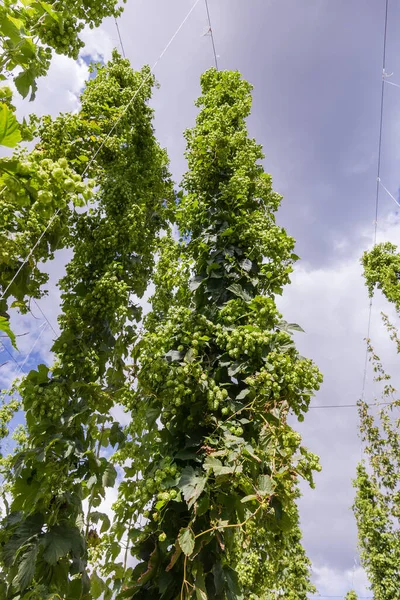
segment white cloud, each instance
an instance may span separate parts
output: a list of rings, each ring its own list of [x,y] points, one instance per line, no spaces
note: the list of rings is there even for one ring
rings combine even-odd
[[[353,588],[360,597],[372,597],[371,591],[368,588],[368,582],[364,570],[358,566],[344,571],[335,570],[324,564],[324,566],[314,566],[313,571],[314,581],[321,597],[328,596],[337,596],[344,595]]]

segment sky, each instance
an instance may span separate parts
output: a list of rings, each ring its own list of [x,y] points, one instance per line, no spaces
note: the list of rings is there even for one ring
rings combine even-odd
[[[265,147],[265,170],[273,175],[274,188],[284,196],[277,219],[297,241],[297,253],[302,257],[278,305],[286,320],[299,323],[307,333],[295,335],[301,353],[314,359],[324,374],[324,383],[303,423],[297,425],[306,446],[321,456],[323,471],[316,478],[316,490],[304,488],[300,506],[305,548],[313,563],[313,578],[321,595],[342,597],[353,586],[361,596],[370,596],[364,571],[359,566],[356,528],[351,509],[354,493],[351,482],[362,450],[357,431],[357,412],[355,408],[332,409],[315,407],[356,403],[362,388],[369,301],[362,277],[359,258],[373,244],[382,68],[382,48],[385,0],[366,2],[362,0],[209,0],[209,5],[220,69],[238,69],[254,86],[253,107],[248,131]],[[153,98],[157,136],[170,155],[172,175],[178,183],[185,168],[183,131],[194,124],[200,76],[214,61],[204,2],[201,0],[154,70],[160,85]],[[125,53],[134,68],[154,64],[196,0],[129,0],[119,23]],[[86,60],[73,61],[64,57],[55,57],[48,76],[40,80],[37,100],[30,104],[15,97],[19,116],[33,112],[46,115],[79,109],[78,95],[89,75]],[[396,199],[399,195],[400,123],[400,88],[385,83],[381,181]],[[50,349],[54,334],[37,309],[36,318],[13,316],[14,331],[27,334],[19,339],[21,364],[36,340],[36,345],[22,371],[51,360]],[[400,84],[400,4],[390,1],[388,22],[386,68],[389,82]],[[97,30],[84,32],[84,56],[108,59],[114,46],[120,47],[115,22],[110,18]],[[399,209],[382,187],[379,196],[378,241],[389,240],[400,243]],[[55,329],[60,296],[55,284],[69,255],[64,252],[47,266],[50,274],[49,295],[38,303]],[[379,295],[373,302],[371,338],[389,367],[396,367],[395,357],[380,322],[379,310],[391,311]],[[1,372],[0,384],[6,387],[16,369],[12,359]],[[365,398],[372,401],[374,390],[368,370]],[[4,351],[0,355],[0,364],[10,358]]]

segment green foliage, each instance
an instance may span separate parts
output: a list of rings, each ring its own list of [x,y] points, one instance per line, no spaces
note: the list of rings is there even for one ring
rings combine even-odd
[[[362,563],[368,575],[375,600],[393,600],[398,597],[400,574],[399,566],[400,562],[399,498],[400,468],[400,438],[399,433],[400,419],[394,416],[392,412],[400,403],[395,397],[396,391],[390,382],[390,377],[385,371],[378,357],[369,344],[370,357],[376,374],[374,380],[383,384],[382,398],[393,403],[380,409],[378,417],[374,417],[365,403],[360,403],[361,434],[365,447],[366,460],[359,464],[357,470],[357,477],[354,483],[356,490],[354,509],[357,522]],[[400,352],[400,340],[395,329],[384,315],[385,325]]]
[[[50,0],[46,2],[39,0],[22,0],[18,2],[11,0],[5,0],[0,7],[0,36],[1,40],[0,67],[0,78],[6,79],[5,75],[19,68],[20,70],[14,78],[14,82],[20,94],[25,97],[30,93],[30,99],[34,100],[37,89],[37,78],[46,74],[48,70],[53,51],[77,59],[79,51],[84,45],[79,35],[86,24],[92,28],[100,25],[103,19],[110,16],[118,17],[123,9],[117,7],[117,0],[108,0],[104,2],[89,0]]]
[[[358,597],[355,591],[349,591],[346,595],[345,600],[358,600]]]
[[[21,136],[18,123],[14,115],[12,110],[4,103],[0,103],[0,144],[11,148],[15,147],[17,143],[21,141]]]
[[[302,446],[300,437],[287,422],[290,412],[302,418],[322,378],[315,365],[298,355],[291,334],[296,327],[281,320],[274,299],[288,281],[292,270],[294,241],[276,224],[274,214],[281,203],[259,161],[264,157],[260,147],[247,136],[245,121],[251,106],[250,86],[236,73],[211,71],[204,73],[196,127],[187,132],[189,170],[184,179],[185,196],[179,194],[176,219],[182,238],[177,248],[170,239],[161,250],[157,289],[154,297],[155,315],[147,317],[148,328],[132,350],[137,384],[124,399],[125,407],[131,411],[130,440],[115,456],[126,471],[114,509],[117,517],[104,544],[107,558],[103,571],[111,582],[123,576],[123,586],[118,598],[232,598],[258,597],[252,588],[257,573],[261,599],[274,588],[283,591],[285,597],[303,599],[314,589],[309,580],[309,565],[301,546],[295,502],[298,477],[313,483],[313,471],[320,469],[317,457]],[[272,564],[248,574],[239,568],[250,554],[261,557],[260,562]],[[118,563],[119,541],[128,538],[130,551],[138,565],[127,570],[127,555]],[[278,558],[288,566],[280,572]],[[147,521],[139,526],[142,515]]]
[[[397,252],[397,247],[389,242],[377,245],[369,252],[365,252],[362,261],[364,269],[364,275],[370,296],[372,296],[376,288],[381,290],[387,299],[395,305],[397,311],[400,311],[400,253]]]
[[[61,333],[52,347],[57,359],[51,369],[41,364],[16,387],[26,416],[26,431],[17,432],[17,451],[0,462],[8,500],[0,534],[1,593],[10,600],[118,598],[202,599],[305,600],[314,589],[310,582],[310,564],[302,548],[296,500],[300,478],[313,485],[313,472],[320,469],[318,458],[301,445],[300,435],[287,423],[290,413],[302,420],[322,378],[314,364],[297,353],[292,336],[299,326],[282,321],[274,300],[288,282],[295,259],[294,242],[274,220],[280,201],[261,165],[262,149],[247,134],[245,120],[251,109],[251,88],[237,73],[209,71],[202,78],[203,93],[196,127],[187,132],[189,170],[183,182],[185,192],[173,197],[166,154],[156,143],[148,101],[154,81],[147,67],[137,74],[116,53],[86,86],[78,114],[31,119],[30,130],[39,140],[32,153],[19,152],[2,162],[4,241],[8,253],[1,260],[11,266],[1,274],[5,310],[11,294],[19,310],[26,310],[28,298],[41,296],[45,279],[38,266],[60,247],[72,247],[73,256],[59,285],[62,291]],[[107,488],[119,481],[114,523],[99,508]],[[137,299],[142,297],[154,272],[152,310],[140,331],[137,324],[143,319]],[[132,420],[124,432],[110,411],[120,403]],[[72,211],[70,205],[86,202],[94,198],[86,211]],[[182,239],[175,241],[168,226],[174,220]],[[11,407],[3,413],[5,436]],[[136,566],[127,567],[130,552]],[[20,277],[14,275],[27,258]],[[23,138],[29,127],[20,127]]]
[[[392,412],[399,403],[395,389],[379,358],[368,340],[368,349],[375,376],[375,381],[382,386],[382,398],[388,405],[380,409],[378,416],[374,417],[365,402],[360,402],[360,425],[362,438],[365,445],[366,459],[358,465],[356,479],[354,483],[356,490],[354,510],[357,521],[362,563],[367,572],[375,600],[393,600],[398,597],[400,577],[399,491],[400,475],[400,439],[399,432],[400,420]],[[376,289],[380,289],[389,302],[393,303],[398,313],[400,309],[400,254],[392,243],[377,244],[371,251],[364,254],[362,261],[366,283],[371,297]],[[389,320],[386,315],[382,315],[384,325],[399,354],[400,350],[400,340],[397,329]]]
[[[96,176],[95,205],[85,212],[70,214],[68,222],[68,242],[75,252],[60,283],[62,298],[61,332],[53,347],[57,361],[51,370],[42,365],[25,377],[19,388],[27,424],[27,439],[24,447],[11,461],[12,475],[9,479],[11,502],[0,536],[7,555],[3,554],[4,578],[9,598],[29,598],[32,593],[41,598],[58,593],[63,599],[90,598],[91,585],[95,598],[108,588],[94,577],[92,585],[86,572],[89,556],[94,555],[100,539],[95,524],[101,521],[100,534],[110,527],[107,516],[95,510],[104,498],[106,488],[115,486],[117,471],[103,453],[109,454],[112,446],[123,446],[126,437],[109,411],[125,392],[124,361],[137,334],[135,324],[142,315],[136,299],[142,296],[153,268],[157,237],[167,214],[166,202],[171,196],[166,153],[157,145],[152,126],[153,113],[148,104],[154,82],[146,67],[141,73],[133,73],[128,62],[114,54],[112,61],[99,70],[82,95],[82,111],[70,119],[64,115],[54,122],[48,119],[36,123],[41,136],[36,152],[45,154],[54,174],[53,163],[83,165],[90,147],[69,135],[80,126],[102,139],[126,102],[136,95],[135,101],[116,126],[103,152],[99,152],[92,171]],[[23,535],[33,518],[37,529],[29,534],[29,545]],[[28,562],[35,561],[34,577],[30,580],[33,567],[28,571]],[[88,515],[84,513],[83,500],[88,502]],[[60,122],[70,122],[71,126],[59,127]],[[29,550],[30,561],[24,557]]]

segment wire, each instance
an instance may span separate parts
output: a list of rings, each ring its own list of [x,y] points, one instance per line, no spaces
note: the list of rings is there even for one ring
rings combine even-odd
[[[169,48],[188,20],[195,8],[199,4],[200,0],[196,0],[187,14],[151,68],[148,75],[143,81],[121,113],[113,126],[93,156],[88,162],[82,174],[82,178],[85,176],[97,156],[132,104],[145,84],[153,74],[154,70]],[[23,268],[26,264],[50,227],[60,212],[60,208],[58,208],[50,220],[46,227],[10,282],[1,296],[0,301],[4,299],[6,294]]]
[[[205,0],[205,4],[207,15],[209,26],[209,31],[211,38],[214,57],[216,69],[219,70],[218,59],[216,51],[214,36],[212,25],[209,8],[208,1],[209,0]]]
[[[349,404],[329,405],[323,405],[317,406],[319,405],[310,406],[309,409],[326,409],[347,408],[352,408],[357,407],[360,405],[356,403],[353,404]],[[370,407],[386,405],[399,405],[400,401],[400,400],[396,401],[390,402],[385,402],[370,404],[366,404],[367,407]]]
[[[394,82],[389,81],[386,79],[384,79],[385,83],[389,84],[396,87],[400,88],[400,85]]]
[[[374,246],[376,246],[377,240],[377,233],[379,209],[379,195],[381,184],[380,176],[381,171],[382,142],[384,109],[385,87],[386,61],[387,35],[388,13],[389,0],[386,0],[385,9],[384,29],[383,38],[382,67],[381,99],[380,102],[379,136],[378,147],[377,172],[375,207],[374,236]],[[372,306],[373,302],[371,297],[369,305],[369,311],[366,341],[366,351],[363,378],[361,400],[364,401],[367,376],[368,354],[368,341],[370,337],[372,313]]]
[[[14,380],[17,377],[22,370],[29,359],[40,339],[47,328],[47,324],[45,323],[40,326],[39,330],[39,334],[30,349],[27,355],[24,360],[19,366],[14,376]],[[6,396],[8,396],[12,388],[12,384],[7,391],[5,395]]]
[[[118,35],[121,48],[122,53],[124,58],[126,58],[126,56],[124,48],[118,22],[116,18],[115,19],[115,23]]]
[[[49,326],[57,338],[58,334],[57,332],[50,321],[49,320],[40,306],[37,302],[36,299],[33,299],[33,300],[35,304],[38,309]]]
[[[396,199],[385,186],[384,186],[380,180],[379,181],[379,182],[382,187],[389,196],[396,204],[398,206],[400,206],[399,202]]]

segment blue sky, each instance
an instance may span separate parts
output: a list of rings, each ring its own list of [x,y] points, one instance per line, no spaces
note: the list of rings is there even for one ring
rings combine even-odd
[[[314,405],[353,404],[360,396],[364,363],[364,343],[368,314],[368,298],[361,276],[359,258],[373,240],[382,61],[382,40],[385,3],[349,0],[209,0],[220,68],[237,69],[254,85],[253,111],[249,121],[249,132],[264,146],[266,170],[272,174],[275,189],[284,196],[278,219],[297,240],[296,251],[302,258],[279,304],[286,320],[301,323],[307,334],[298,334],[296,340],[302,353],[315,359],[326,377]],[[300,428],[305,444],[321,456],[323,471],[317,478],[317,490],[304,489],[301,511],[306,549],[314,564],[314,579],[322,595],[343,597],[352,584],[362,596],[368,596],[365,577],[357,561],[355,524],[350,508],[354,494],[351,483],[360,454],[360,444],[357,434],[357,412],[353,409],[334,410],[312,409]],[[208,26],[203,1],[199,3],[190,18],[154,71],[161,87],[151,100],[156,112],[156,131],[162,145],[167,148],[176,182],[185,170],[183,130],[194,124],[200,74],[214,62],[209,36],[202,36]],[[126,54],[135,68],[154,63],[191,6],[192,0],[130,0],[119,23]],[[112,48],[119,45],[115,23],[111,19],[98,30],[85,32],[85,58],[77,62],[57,56],[48,77],[39,82],[39,94],[33,106],[16,99],[21,116],[32,110],[42,114],[78,109],[78,94],[88,76],[87,56],[109,58]],[[399,192],[400,126],[400,88],[386,84],[382,153],[382,182],[396,198]],[[387,66],[391,82],[400,84],[400,4],[390,1],[388,31]],[[381,189],[377,240],[400,241],[399,215],[394,201]],[[55,327],[60,298],[55,284],[66,261],[65,253],[47,266],[51,275],[49,296],[39,303]],[[390,310],[379,296],[373,306],[372,337],[382,356],[394,370],[396,362],[379,320],[379,309]],[[18,333],[30,332],[21,339],[21,360],[32,344],[41,321],[14,316],[14,327]],[[28,366],[51,360],[49,352],[53,335],[49,327],[42,336],[39,351],[33,354]],[[367,399],[372,399],[374,391],[368,374]],[[9,377],[10,371],[2,371],[3,379]]]

